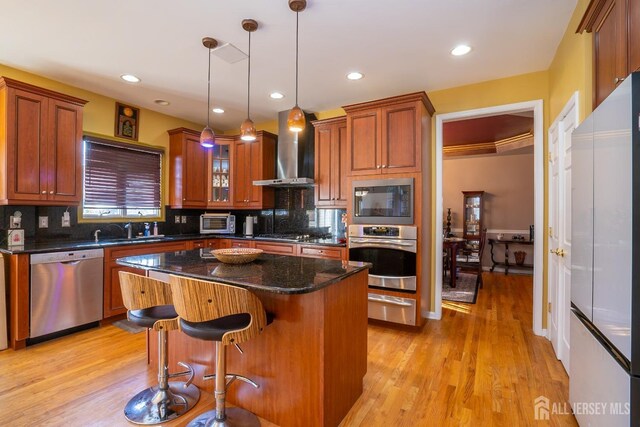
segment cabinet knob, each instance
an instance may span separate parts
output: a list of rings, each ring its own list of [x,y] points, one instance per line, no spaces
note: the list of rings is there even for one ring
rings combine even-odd
[[[44,190],[40,193],[45,194],[46,194],[46,190]]]
[[[380,169],[381,166],[380,165],[376,165],[376,168],[379,169]]]
[[[382,168],[386,168],[387,166],[386,165],[382,165]]]
[[[54,191],[50,191],[49,194],[52,195],[54,194]]]
[[[614,78],[614,84],[616,84],[616,85],[620,83],[626,78],[622,77],[624,78],[615,77],[617,78]]]
[[[186,201],[186,198],[183,198],[183,201]]]

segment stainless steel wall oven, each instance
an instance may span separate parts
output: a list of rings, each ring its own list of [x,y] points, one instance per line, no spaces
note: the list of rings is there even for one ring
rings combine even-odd
[[[360,261],[372,263],[372,267],[369,271],[369,288],[374,289],[387,289],[406,292],[410,294],[415,294],[417,289],[417,227],[411,226],[349,225],[349,259],[353,261]],[[382,320],[413,325],[415,324],[416,302],[415,298],[405,298],[378,294],[369,292],[368,297],[368,307],[369,317]]]

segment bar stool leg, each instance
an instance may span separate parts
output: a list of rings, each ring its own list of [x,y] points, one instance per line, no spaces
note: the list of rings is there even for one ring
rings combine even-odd
[[[168,372],[168,332],[162,329],[158,334],[158,385],[144,390],[135,395],[127,404],[124,411],[126,419],[133,423],[145,425],[157,424],[175,419],[189,410],[198,402],[200,394],[199,389],[189,381],[185,382],[169,382],[169,378],[174,376],[185,375],[192,373],[190,366],[189,371],[171,375]]]
[[[226,408],[225,404],[226,398],[227,379],[226,370],[226,346],[216,340],[216,362],[215,389],[214,393],[216,404],[216,409],[203,413],[189,423],[186,427],[260,427],[260,421],[256,415],[244,409],[237,407]]]

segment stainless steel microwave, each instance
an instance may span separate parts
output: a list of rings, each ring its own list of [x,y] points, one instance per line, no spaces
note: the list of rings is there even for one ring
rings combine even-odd
[[[399,178],[393,179],[359,180],[352,182],[353,207],[353,224],[378,224],[401,225],[414,223],[414,178]]]
[[[205,213],[200,216],[200,234],[235,234],[236,226],[235,216],[228,213]]]

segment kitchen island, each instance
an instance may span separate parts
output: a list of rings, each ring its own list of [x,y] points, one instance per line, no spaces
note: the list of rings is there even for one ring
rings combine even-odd
[[[274,315],[274,322],[267,326],[262,334],[242,345],[244,355],[229,348],[227,359],[227,372],[245,375],[258,383],[261,387],[256,389],[242,382],[235,382],[229,388],[227,396],[229,402],[247,409],[259,416],[281,426],[337,426],[361,394],[366,367],[367,349],[367,286],[368,264],[323,259],[263,254],[254,262],[243,265],[221,264],[204,249],[128,257],[117,260],[119,264],[149,271],[149,275],[160,278],[169,273],[204,280],[211,280],[243,287],[253,291],[261,300],[266,310]],[[191,363],[196,372],[195,384],[203,390],[213,391],[213,381],[202,381],[203,374],[213,373],[215,365],[214,343],[194,339],[177,331],[170,331],[169,366],[175,371],[177,361]],[[157,354],[155,333],[148,332],[150,370],[155,365]]]

